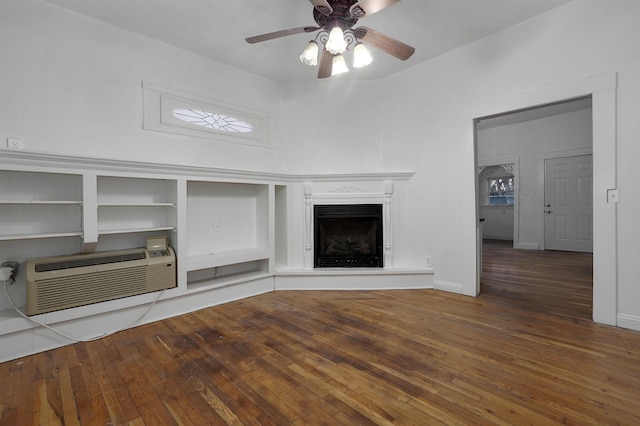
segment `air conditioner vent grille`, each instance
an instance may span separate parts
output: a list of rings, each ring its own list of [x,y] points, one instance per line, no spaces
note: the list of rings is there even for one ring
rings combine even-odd
[[[41,311],[48,311],[62,309],[69,307],[105,301],[146,292],[147,266],[138,266],[140,267],[125,268],[118,270],[97,272],[89,274],[82,274],[68,277],[52,278],[36,283],[38,296],[37,301],[37,309]]]
[[[121,255],[109,255],[86,257],[60,261],[46,262],[39,263],[35,265],[35,271],[38,272],[54,271],[68,269],[90,266],[138,260],[142,260],[146,257],[144,251],[134,253],[130,253]]]

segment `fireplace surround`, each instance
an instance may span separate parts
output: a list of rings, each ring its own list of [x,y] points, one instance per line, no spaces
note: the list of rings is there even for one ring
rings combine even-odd
[[[339,204],[335,205],[314,205],[314,268],[334,268],[357,267],[380,268],[384,267],[383,242],[383,204]]]

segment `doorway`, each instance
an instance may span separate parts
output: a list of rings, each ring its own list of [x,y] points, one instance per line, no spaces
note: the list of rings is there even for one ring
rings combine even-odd
[[[486,241],[495,252],[496,242],[508,240],[510,234],[513,238],[512,249],[522,249],[530,254],[545,251],[545,259],[560,255],[560,251],[592,252],[592,247],[592,100],[589,96],[506,113],[476,120],[476,142],[478,170],[478,203],[483,232],[481,249],[487,247]],[[489,202],[494,180],[519,186],[518,194],[506,206],[496,206]],[[518,179],[512,179],[513,163],[518,164],[520,171]],[[492,291],[488,286],[478,288],[482,294]],[[516,293],[509,291],[504,291],[505,297]],[[511,233],[503,231],[510,223]],[[518,211],[513,213],[513,207],[518,207]],[[509,223],[509,213],[514,215]],[[546,272],[539,271],[544,278]],[[502,224],[502,230],[496,226]]]
[[[530,92],[526,92],[478,105],[468,111],[469,137],[476,144],[472,162],[475,170],[478,166],[476,125],[479,117],[492,117],[526,109],[534,106],[589,96],[592,100],[593,141],[593,318],[595,322],[617,326],[617,289],[618,279],[617,262],[617,198],[613,199],[607,197],[607,193],[617,188],[616,138],[617,100],[617,73],[608,73],[560,84],[544,87]],[[463,288],[464,294],[477,295],[480,289],[481,225],[476,202],[476,209],[473,218],[476,230],[472,244],[475,245],[474,267],[476,280]]]

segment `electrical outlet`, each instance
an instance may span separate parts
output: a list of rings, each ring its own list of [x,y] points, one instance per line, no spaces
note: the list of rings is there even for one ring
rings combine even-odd
[[[214,232],[219,232],[221,229],[221,225],[219,221],[215,221],[217,222],[214,222]]]
[[[432,256],[426,256],[425,259],[425,266],[430,267],[434,266],[433,265],[432,260]]]
[[[3,269],[1,276],[0,277],[0,281],[5,281],[10,280],[12,285],[15,281],[16,277],[18,273],[19,266],[19,262],[15,261],[5,261],[0,264],[0,268]],[[6,277],[2,275],[3,274],[7,274]]]
[[[10,137],[8,138],[7,139],[7,148],[12,149],[19,150],[23,149],[23,143],[22,139],[14,138]]]

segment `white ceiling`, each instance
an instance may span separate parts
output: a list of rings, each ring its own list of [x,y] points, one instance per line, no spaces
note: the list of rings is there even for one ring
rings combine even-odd
[[[305,45],[314,35],[300,34],[252,45],[245,42],[245,37],[302,26],[315,26],[311,3],[307,0],[47,0],[48,2],[127,30],[164,42],[266,78],[281,82],[316,79],[317,69],[299,63],[298,57]],[[573,0],[404,0],[371,16],[361,19],[358,23],[387,34],[416,48],[416,53],[408,60],[403,62],[375,49],[370,49],[375,62],[368,67],[335,78],[380,79],[435,57],[446,52],[567,3]]]

